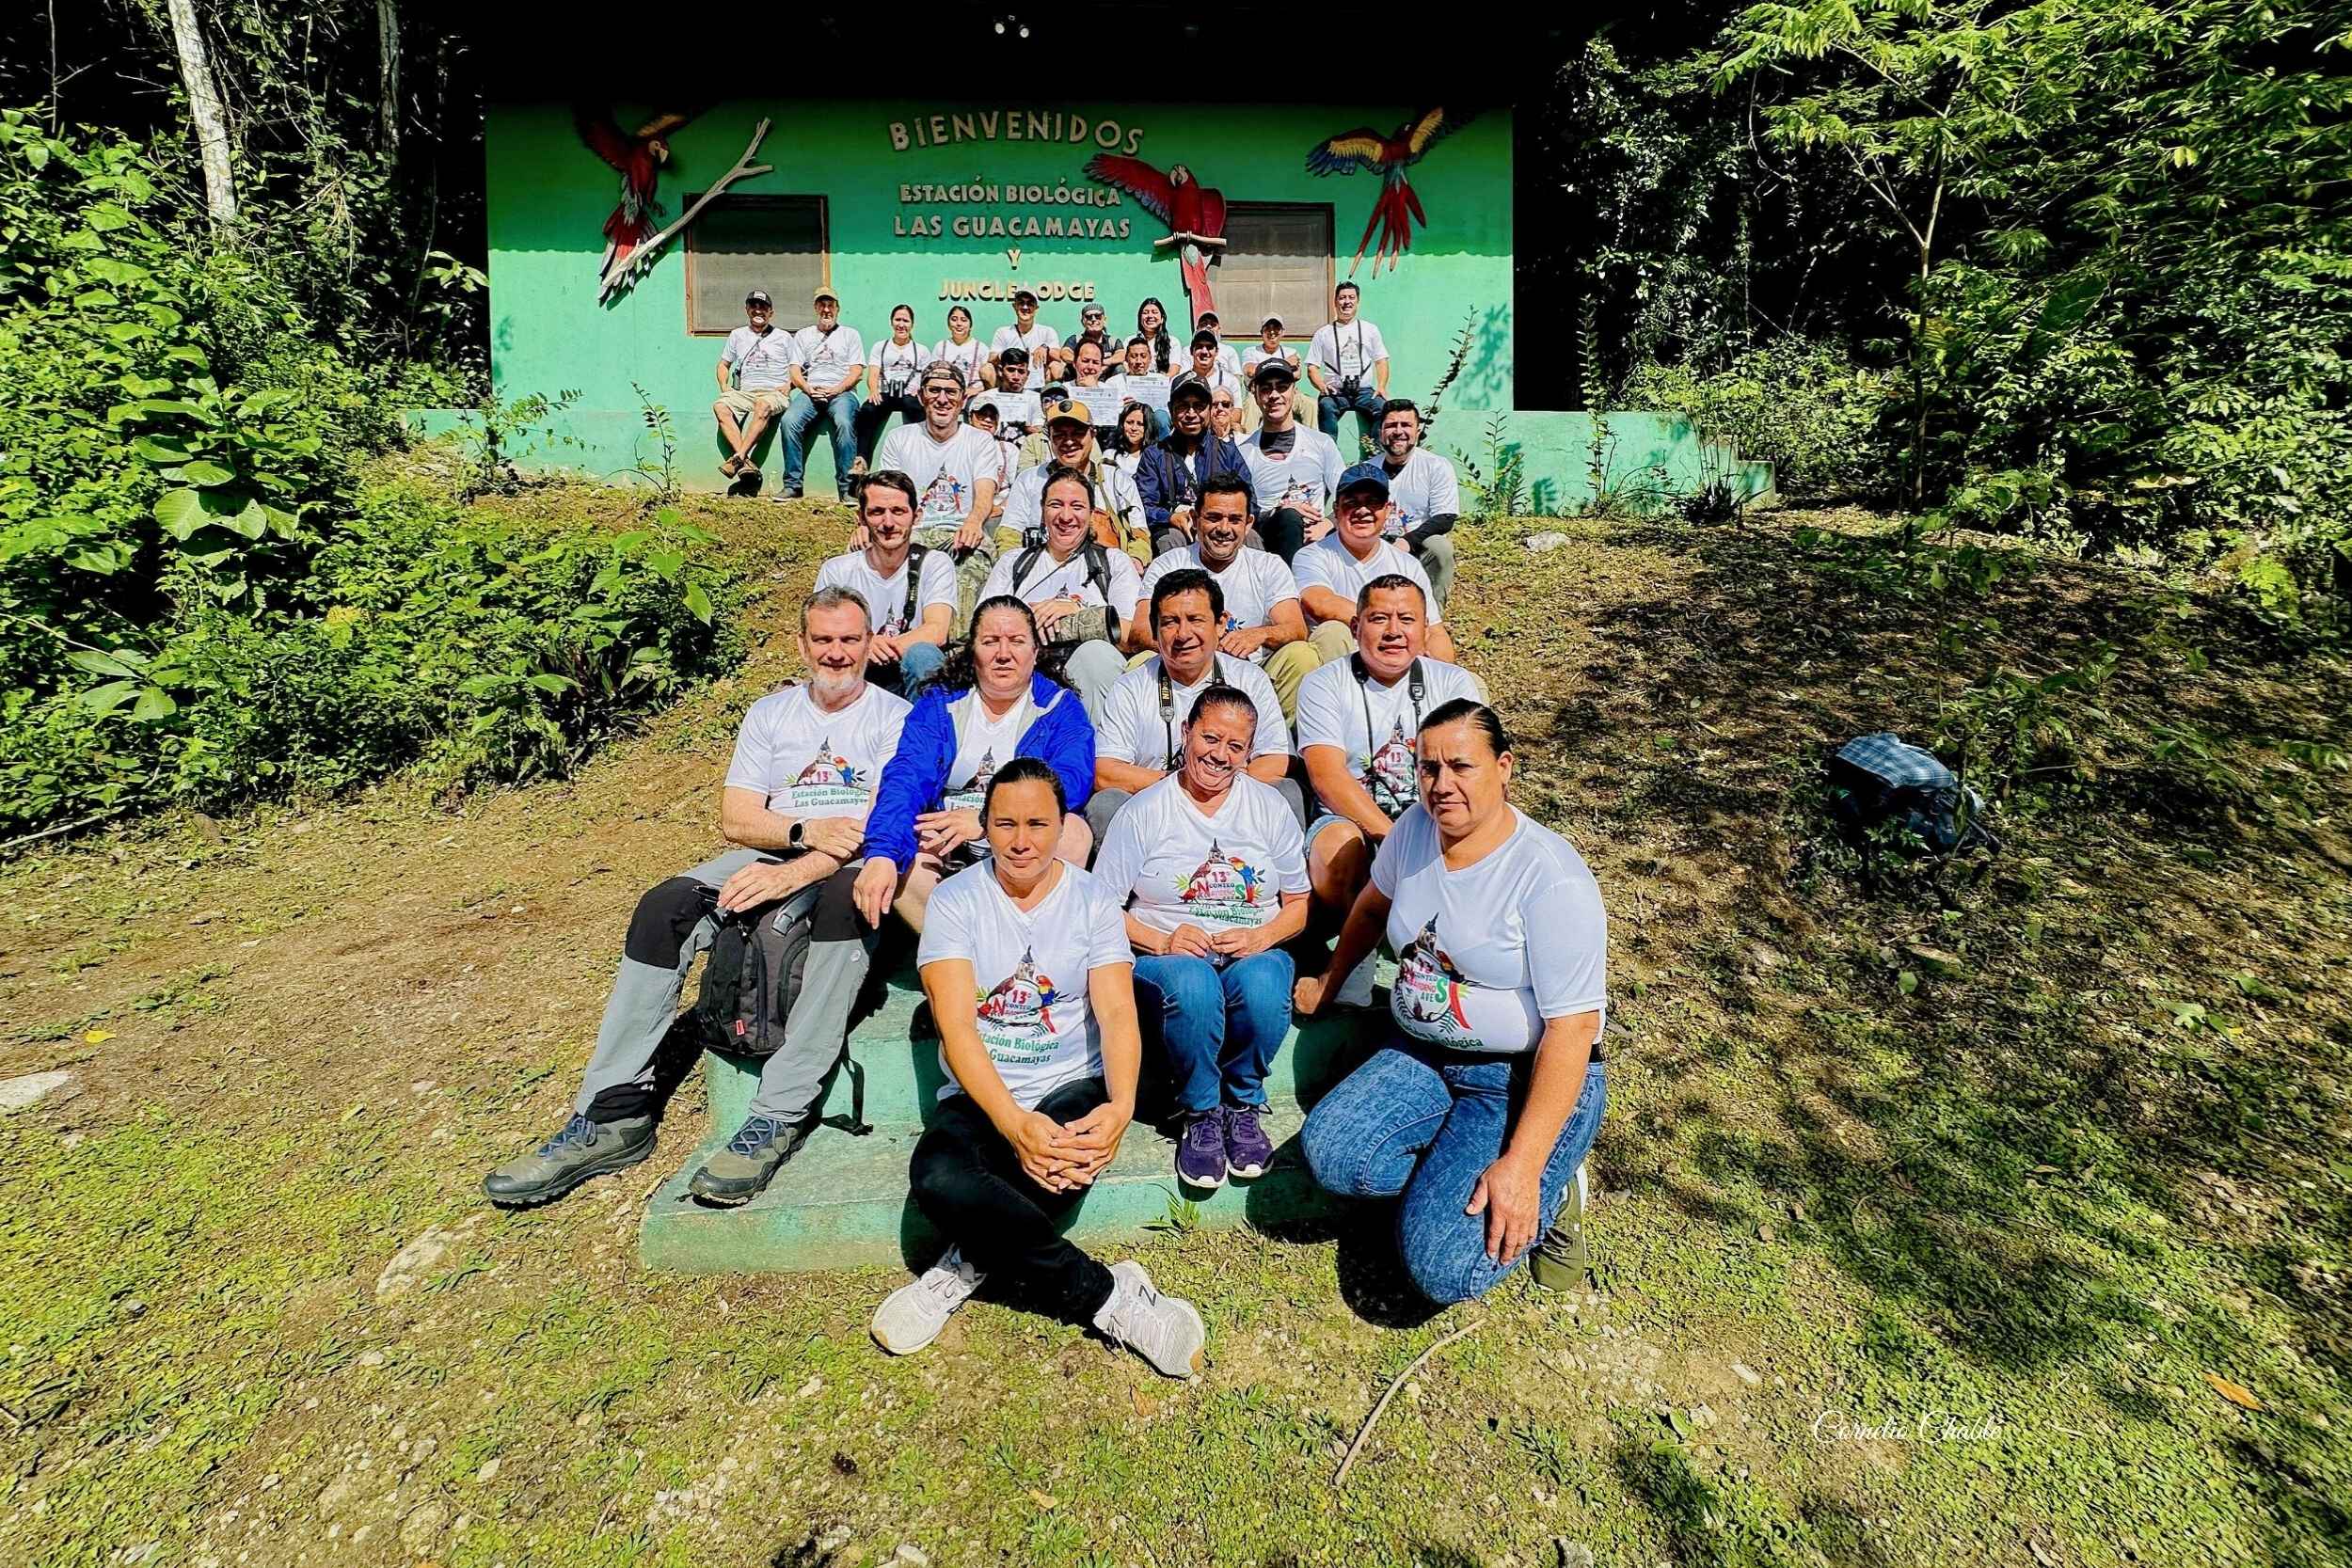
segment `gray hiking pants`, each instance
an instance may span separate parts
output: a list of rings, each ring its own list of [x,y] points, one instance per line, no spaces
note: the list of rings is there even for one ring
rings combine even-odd
[[[715,892],[739,869],[763,861],[779,862],[792,857],[742,848],[730,850],[649,890],[638,904],[592,1058],[575,1104],[576,1113],[607,1121],[654,1113],[658,1051],[677,1017],[686,974],[720,928]],[[823,882],[803,889],[784,906],[793,913],[816,911],[803,983],[787,1023],[787,1044],[766,1059],[750,1112],[789,1121],[813,1114],[825,1078],[844,1053],[850,1013],[870,968],[873,936],[857,914],[850,895],[859,863],[852,863]]]

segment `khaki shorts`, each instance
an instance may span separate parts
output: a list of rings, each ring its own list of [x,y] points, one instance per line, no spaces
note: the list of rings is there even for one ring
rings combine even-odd
[[[750,390],[729,389],[721,394],[718,404],[741,417],[750,417],[761,411],[764,404],[767,412],[780,415],[785,408],[788,393],[783,388],[767,388]]]

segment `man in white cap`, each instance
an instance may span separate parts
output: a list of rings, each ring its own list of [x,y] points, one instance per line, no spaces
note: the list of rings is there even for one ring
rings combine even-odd
[[[829,421],[838,499],[846,504],[852,499],[852,469],[857,457],[855,421],[859,399],[856,388],[866,372],[866,353],[860,333],[841,322],[839,299],[829,287],[820,286],[812,296],[817,321],[794,335],[799,359],[791,373],[795,390],[785,418],[786,474],[779,499],[788,500],[802,497],[807,438],[819,419]]]
[[[791,390],[796,351],[793,335],[774,329],[772,299],[765,290],[754,289],[745,297],[746,325],[731,330],[716,367],[720,394],[712,406],[721,433],[732,451],[719,466],[727,478],[757,481],[761,474],[752,453],[770,424],[785,411]]]

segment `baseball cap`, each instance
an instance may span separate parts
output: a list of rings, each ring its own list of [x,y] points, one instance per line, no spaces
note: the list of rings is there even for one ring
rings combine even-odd
[[[746,294],[744,302],[746,306],[758,305],[772,308],[772,301],[768,292],[763,289],[753,289]]]
[[[1216,333],[1206,330],[1198,330],[1191,339],[1189,346],[1194,349],[1205,347],[1216,348],[1220,346],[1219,339]]]
[[[1054,404],[1046,413],[1044,422],[1049,425],[1058,422],[1072,422],[1090,429],[1092,425],[1091,414],[1082,405],[1069,401],[1062,401]]]
[[[1187,372],[1176,377],[1170,385],[1169,397],[1171,402],[1180,395],[1196,394],[1205,402],[1211,399],[1212,393],[1208,383],[1196,373]]]
[[[1269,328],[1279,331],[1282,329],[1283,324],[1279,317],[1270,316],[1262,325],[1262,332]]]
[[[1343,472],[1335,494],[1343,495],[1352,489],[1369,486],[1376,489],[1384,499],[1390,494],[1390,479],[1383,466],[1378,461],[1367,461],[1355,466]]]
[[[819,286],[813,292],[812,302],[830,299],[839,304],[839,296],[828,286]]]
[[[1209,325],[1221,325],[1220,318],[1215,310],[1202,310],[1195,322],[1196,330],[1205,329]]]
[[[1015,290],[1012,297],[1016,303],[1025,300],[1033,305],[1037,303],[1037,296],[1034,292],[1024,287]]]
[[[1253,386],[1272,378],[1278,378],[1287,383],[1295,383],[1296,374],[1285,358],[1270,357],[1261,361],[1251,372],[1250,382]]]
[[[926,367],[917,386],[928,388],[933,381],[945,381],[961,388],[963,384],[962,374],[954,364],[940,359]]]
[[[984,392],[970,402],[966,412],[974,415],[984,411],[989,413],[1001,415],[1001,411],[993,393]]]

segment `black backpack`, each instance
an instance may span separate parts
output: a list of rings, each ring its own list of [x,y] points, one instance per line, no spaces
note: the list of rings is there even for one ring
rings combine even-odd
[[[798,896],[720,917],[692,1015],[701,1044],[707,1049],[741,1056],[766,1057],[783,1046],[788,1019],[800,988],[810,943],[814,900]]]

